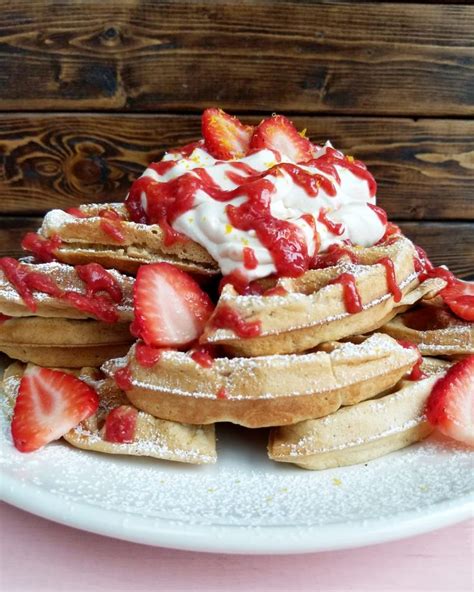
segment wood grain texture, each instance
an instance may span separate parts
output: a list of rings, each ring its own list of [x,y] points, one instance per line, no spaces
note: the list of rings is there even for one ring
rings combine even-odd
[[[236,6],[235,0],[159,0],[74,0],[68,1],[0,0],[0,110],[72,110],[197,111],[211,103],[235,110],[394,115],[463,115],[474,114],[474,6],[449,4],[407,4],[403,3],[242,0]]]
[[[437,265],[444,264],[448,265],[450,269],[461,277],[474,280],[474,223],[436,223],[404,222],[399,225],[408,237],[425,249],[433,263]],[[21,239],[26,232],[37,229],[41,223],[41,217],[0,217],[0,256],[7,256],[18,257],[25,254],[20,247]]]
[[[165,116],[114,114],[5,114],[0,116],[0,213],[38,214],[55,207],[65,208],[85,202],[122,200],[134,179],[138,177],[147,163],[160,157],[164,149],[185,143],[200,136],[200,119],[196,116]],[[307,128],[309,137],[321,143],[330,138],[335,146],[365,161],[379,183],[379,202],[393,219],[474,219],[474,121],[460,120],[420,120],[383,118],[295,117],[294,122],[300,129]],[[259,122],[259,117],[244,117],[245,121]]]

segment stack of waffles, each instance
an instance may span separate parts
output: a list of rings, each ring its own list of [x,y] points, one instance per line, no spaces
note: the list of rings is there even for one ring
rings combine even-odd
[[[160,162],[151,164],[131,188],[123,203],[90,204],[64,211],[55,209],[46,215],[38,232],[26,235],[21,246],[32,255],[22,260],[0,259],[0,350],[15,360],[5,371],[3,385],[12,416],[13,442],[20,451],[32,451],[61,436],[78,448],[118,454],[142,455],[190,463],[210,463],[216,461],[215,423],[230,422],[249,428],[269,428],[268,455],[273,460],[315,470],[364,462],[426,438],[436,426],[450,435],[472,443],[470,416],[456,411],[472,399],[474,372],[474,286],[456,279],[445,267],[434,268],[423,251],[406,238],[375,203],[376,183],[364,164],[332,148],[313,144],[283,116],[274,115],[253,128],[217,109],[207,109],[202,117],[203,139],[165,154]]]

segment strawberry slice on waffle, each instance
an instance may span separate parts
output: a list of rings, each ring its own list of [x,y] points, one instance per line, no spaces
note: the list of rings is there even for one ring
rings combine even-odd
[[[11,428],[14,445],[20,452],[32,452],[61,437],[78,424],[95,413],[99,403],[97,393],[86,383],[72,375],[59,371],[31,365],[25,372],[20,383],[19,392],[15,405]]]
[[[213,311],[214,307],[209,297],[189,275],[170,264],[164,263],[158,263],[143,266],[139,269],[134,287],[134,297],[135,319],[132,330],[135,335],[141,337],[147,345],[155,347],[163,347],[170,346],[179,347],[189,344],[197,339],[201,334],[206,323]]]

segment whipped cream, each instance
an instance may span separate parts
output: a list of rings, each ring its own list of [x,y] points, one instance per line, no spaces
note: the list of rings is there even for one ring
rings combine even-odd
[[[165,183],[185,175],[198,176],[196,169],[203,169],[213,185],[224,192],[229,192],[229,200],[215,199],[203,184],[197,186],[189,209],[171,221],[171,227],[204,247],[218,263],[224,276],[237,271],[249,281],[265,277],[278,271],[272,252],[261,241],[254,230],[241,230],[232,224],[228,214],[228,206],[238,207],[248,199],[248,180],[264,177],[271,188],[270,211],[272,217],[289,223],[298,229],[298,236],[305,242],[308,257],[312,257],[318,252],[324,252],[332,245],[340,245],[348,242],[365,247],[371,246],[381,239],[385,231],[385,223],[369,205],[375,205],[375,182],[369,183],[367,175],[359,174],[363,167],[334,149],[329,142],[321,148],[316,149],[313,160],[306,164],[297,164],[284,155],[270,149],[261,149],[243,158],[226,161],[217,161],[199,144],[188,157],[176,152],[164,154],[163,161],[174,161],[170,167],[164,167],[162,175],[150,166],[142,175],[158,183]],[[297,179],[283,163],[296,166],[303,172],[315,176],[316,195]],[[146,214],[149,208],[147,191],[141,191],[141,206]],[[244,250],[252,249],[253,268],[245,265]],[[327,165],[327,154],[331,156],[332,167]]]

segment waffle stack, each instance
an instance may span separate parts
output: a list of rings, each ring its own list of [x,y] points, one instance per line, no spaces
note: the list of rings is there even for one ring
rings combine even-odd
[[[194,217],[181,207],[191,190],[166,177],[173,166],[198,171],[186,177],[186,170],[175,179],[188,178],[199,202],[206,189],[216,203],[224,200],[222,189],[202,165],[202,144],[169,155],[143,176],[124,204],[89,204],[73,210],[48,212],[37,234],[28,236],[23,244],[33,257],[26,261],[0,260],[0,350],[19,361],[6,369],[4,387],[13,405],[26,376],[41,377],[41,367],[53,368],[90,386],[97,395],[95,410],[62,435],[74,447],[109,453],[140,455],[192,463],[216,462],[214,424],[228,421],[249,428],[270,428],[268,451],[269,458],[313,470],[364,462],[423,439],[433,430],[423,411],[433,386],[458,358],[474,353],[474,324],[455,315],[440,296],[453,278],[446,270],[434,273],[424,254],[373,206],[363,213],[381,236],[368,245],[357,244],[342,223],[328,222],[326,209],[312,220],[314,252],[303,249],[306,269],[285,275],[274,270],[251,279],[258,260],[241,233],[243,249],[222,245],[222,233],[236,233],[240,222],[211,230],[219,249],[182,232],[184,222],[172,227],[172,221]],[[276,158],[275,184],[290,178],[314,197],[326,178],[312,172],[313,186],[300,179],[308,170],[296,171],[274,148],[265,147],[265,158]],[[327,151],[321,157],[343,187],[342,168],[371,186],[364,166]],[[254,172],[246,160],[234,163],[237,154],[213,155],[211,166],[218,168],[228,160],[257,187],[266,173]],[[248,281],[226,268],[242,251],[247,258]],[[244,211],[251,241],[268,231]],[[242,178],[227,170],[238,205],[243,203],[237,191]],[[322,250],[321,242],[325,236],[347,237]],[[178,339],[176,325],[185,324],[192,334]],[[358,211],[361,203],[343,204],[336,211]],[[292,249],[303,233],[297,232],[288,242]],[[319,147],[304,145],[308,159]],[[144,285],[145,268],[154,282]],[[142,213],[145,205],[156,217]],[[154,331],[159,318],[161,334]]]

